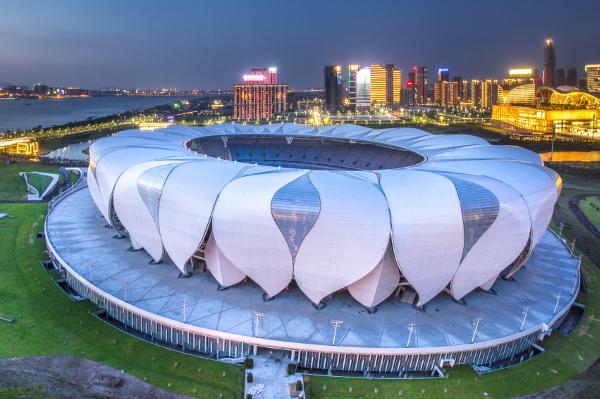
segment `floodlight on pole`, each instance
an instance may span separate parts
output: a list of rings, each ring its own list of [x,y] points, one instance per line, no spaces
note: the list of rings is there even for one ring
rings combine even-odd
[[[520,329],[520,331],[523,331],[524,327],[527,317],[530,306],[524,306],[522,314],[523,314],[523,317]]]
[[[126,276],[124,279],[123,277],[124,289],[124,301],[127,302],[127,296],[128,280]]]
[[[560,290],[556,296],[556,300],[557,299],[554,307],[553,314],[556,314],[561,297],[561,293]]]
[[[411,322],[409,322],[408,325],[408,329],[409,333],[406,345],[406,347],[409,347],[411,338],[416,325],[415,323]]]
[[[335,346],[335,342],[338,328],[343,324],[343,321],[339,320],[333,320],[329,323],[331,323],[334,329],[334,332],[332,342],[332,346]]]
[[[254,327],[254,333],[255,337],[258,337],[258,332],[259,324],[260,320],[262,320],[264,315],[261,313],[255,312],[257,313],[254,313],[255,324]]]
[[[474,328],[471,340],[471,343],[473,343],[476,337],[476,336],[478,329],[479,326],[482,319],[480,318],[476,318],[475,320],[474,318],[473,324]]]

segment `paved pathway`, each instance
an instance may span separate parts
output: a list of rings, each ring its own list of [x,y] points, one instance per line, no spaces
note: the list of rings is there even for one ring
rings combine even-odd
[[[303,379],[299,373],[291,376],[287,375],[287,362],[283,360],[264,357],[254,357],[254,368],[246,371],[253,373],[253,383],[250,384],[246,383],[245,394],[254,392],[253,399],[281,399],[290,398],[290,393],[289,384]],[[303,397],[304,390],[299,394]]]

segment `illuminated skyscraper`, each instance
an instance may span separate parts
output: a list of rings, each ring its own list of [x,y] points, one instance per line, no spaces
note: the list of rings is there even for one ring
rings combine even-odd
[[[499,100],[499,91],[502,89],[499,85],[497,80],[486,80],[482,82],[481,95],[481,108],[490,108],[494,105],[497,105]]]
[[[356,76],[356,110],[360,112],[369,111],[371,106],[370,94],[371,92],[370,86],[371,84],[371,72],[369,68],[362,68],[357,71]]]
[[[439,67],[438,70],[437,81],[449,81],[449,68],[447,67]]]
[[[333,112],[341,109],[342,108],[345,95],[344,79],[341,65],[326,65],[324,68],[325,101],[325,106],[328,111]]]
[[[545,86],[555,87],[555,83],[556,73],[555,69],[556,67],[556,55],[555,50],[552,39],[546,39],[545,44],[546,44],[544,54],[544,75],[543,77]]]
[[[600,64],[591,64],[585,65],[586,81],[586,87],[589,92],[600,92]]]
[[[234,85],[234,118],[239,119],[269,119],[278,114],[286,111],[287,107],[287,98],[288,86],[285,84],[277,84],[277,68],[262,68],[260,69],[251,69],[249,73],[243,76],[243,83]]]
[[[347,76],[347,82],[348,100],[349,106],[352,111],[356,111],[356,72],[360,69],[360,65],[354,64],[350,64],[352,65],[348,65]]]
[[[471,80],[471,91],[470,100],[472,104],[473,107],[480,108],[481,106],[481,81],[479,80]]]
[[[371,105],[375,107],[379,106],[383,106],[390,109],[398,107],[400,105],[402,85],[401,78],[401,71],[392,64],[381,65],[379,64],[375,64],[370,67],[371,72],[370,97]]]
[[[414,85],[415,95],[415,101],[416,105],[423,105],[427,103],[428,81],[428,70],[426,66],[414,66],[413,71],[415,75],[415,81]]]
[[[408,72],[408,75],[406,85],[406,91],[407,95],[405,101],[407,105],[412,106],[416,105],[415,88],[415,70]]]

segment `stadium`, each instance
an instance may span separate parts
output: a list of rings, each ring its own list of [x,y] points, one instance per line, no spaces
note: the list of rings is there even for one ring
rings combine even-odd
[[[382,372],[428,371],[457,364],[490,365],[524,353],[563,321],[578,292],[580,261],[548,226],[561,189],[561,177],[544,166],[538,155],[523,148],[491,145],[481,138],[461,134],[435,135],[413,128],[371,129],[353,125],[315,127],[292,124],[255,125],[225,124],[198,128],[177,126],[149,131],[130,129],[92,143],[86,186],[52,203],[45,229],[48,251],[73,291],[97,304],[108,317],[156,341],[219,358],[278,351],[305,369],[350,372]]]

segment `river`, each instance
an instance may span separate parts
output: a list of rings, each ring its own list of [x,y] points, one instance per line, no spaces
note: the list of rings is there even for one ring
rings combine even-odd
[[[178,101],[183,98],[167,97],[85,97],[81,98],[47,99],[34,100],[30,99],[0,99],[0,132],[11,130],[26,130],[38,126],[47,127],[104,116],[141,108],[146,108]]]

